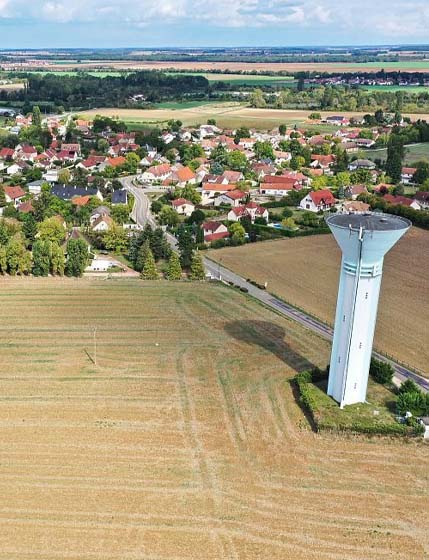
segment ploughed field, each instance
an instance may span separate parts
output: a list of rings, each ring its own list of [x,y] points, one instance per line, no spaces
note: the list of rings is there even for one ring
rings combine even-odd
[[[321,235],[253,244],[211,252],[209,257],[222,260],[222,264],[246,278],[250,278],[261,283],[268,281],[268,290],[291,303],[331,324],[334,324],[341,256],[341,252],[332,235]],[[427,295],[429,284],[429,232],[413,227],[386,256],[381,291],[375,337],[375,348],[417,369],[429,377],[428,319],[429,307]]]
[[[329,354],[329,344],[296,324],[271,313],[237,291],[211,284],[144,282],[138,280],[60,279],[2,279],[0,414],[0,559],[147,560],[226,559],[362,560],[381,559],[422,560],[428,551],[427,528],[429,447],[421,443],[319,436],[312,432],[294,398],[289,380],[298,371],[312,364],[325,365]],[[97,364],[92,340],[96,326]]]

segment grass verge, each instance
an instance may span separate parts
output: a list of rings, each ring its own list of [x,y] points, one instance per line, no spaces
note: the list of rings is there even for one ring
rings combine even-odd
[[[398,423],[395,416],[396,395],[387,387],[376,383],[370,378],[368,386],[367,402],[346,406],[342,409],[326,392],[327,384],[327,372],[317,369],[300,373],[295,376],[294,381],[298,388],[300,403],[309,415],[314,428],[318,431],[323,431],[370,435],[391,436],[402,436],[413,437],[421,435],[421,427],[416,424],[411,425]]]

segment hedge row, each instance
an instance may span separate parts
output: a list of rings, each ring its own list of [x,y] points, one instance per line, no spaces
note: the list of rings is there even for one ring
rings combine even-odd
[[[330,229],[326,226],[327,227],[320,227],[303,230],[304,229],[292,230],[282,229],[278,229],[258,224],[254,224],[253,227],[257,234],[258,233],[265,232],[269,233],[274,237],[284,237],[293,238],[303,236],[307,236],[323,234],[327,234],[331,233]]]
[[[327,372],[317,369],[302,372],[295,376],[294,380],[298,388],[300,401],[309,413],[317,431],[345,432],[369,435],[398,436],[404,436],[413,437],[423,434],[423,427],[411,418],[410,424],[401,424],[399,423],[370,425],[364,422],[355,422],[345,426],[340,426],[334,423],[324,420],[322,415],[323,411],[319,409],[319,404],[314,397],[314,393],[311,389],[312,384],[327,378]]]

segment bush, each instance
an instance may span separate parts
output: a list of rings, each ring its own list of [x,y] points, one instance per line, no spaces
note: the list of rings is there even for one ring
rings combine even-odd
[[[420,391],[416,392],[406,392],[402,393],[398,396],[397,405],[397,410],[399,415],[404,415],[408,412],[417,417],[429,415],[429,395]]]
[[[398,394],[411,393],[419,393],[420,391],[419,387],[418,386],[413,380],[409,379],[408,379],[402,383],[398,391]]]
[[[384,385],[386,384],[390,384],[392,381],[394,373],[394,370],[391,365],[385,362],[372,358],[369,372],[371,376],[376,382]]]

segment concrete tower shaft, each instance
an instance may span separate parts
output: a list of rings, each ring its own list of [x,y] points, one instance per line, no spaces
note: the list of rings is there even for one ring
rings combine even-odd
[[[333,343],[331,356],[328,392],[341,406],[365,401],[376,320],[384,256],[408,230],[411,224],[407,219],[391,215],[367,213],[369,214],[337,214],[327,218],[327,222],[342,251],[342,258]]]

